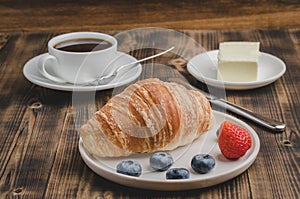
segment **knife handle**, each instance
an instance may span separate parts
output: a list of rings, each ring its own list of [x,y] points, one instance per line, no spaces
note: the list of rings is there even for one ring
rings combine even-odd
[[[279,132],[283,132],[284,131],[286,126],[285,124],[280,122],[263,116],[257,113],[255,113],[247,109],[234,104],[229,102],[222,99],[212,99],[209,101],[213,104],[226,109],[234,113],[250,120],[273,131]]]

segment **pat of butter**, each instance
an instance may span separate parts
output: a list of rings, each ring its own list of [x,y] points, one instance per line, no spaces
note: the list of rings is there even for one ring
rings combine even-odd
[[[222,81],[243,82],[253,81],[257,80],[258,72],[258,58],[260,53],[259,50],[259,42],[224,42],[220,43],[218,56],[218,72],[217,79]]]

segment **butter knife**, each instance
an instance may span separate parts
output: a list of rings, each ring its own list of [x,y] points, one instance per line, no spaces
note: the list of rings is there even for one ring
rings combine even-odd
[[[179,80],[180,81],[179,83],[177,77],[175,81],[186,87],[188,87],[194,90],[196,90],[202,93],[210,102],[212,104],[225,109],[231,112],[250,120],[257,124],[258,124],[270,130],[277,132],[282,132],[285,130],[286,126],[285,124],[279,121],[272,119],[266,117],[247,109],[227,101],[221,98],[216,97],[198,88],[193,86],[186,82]]]

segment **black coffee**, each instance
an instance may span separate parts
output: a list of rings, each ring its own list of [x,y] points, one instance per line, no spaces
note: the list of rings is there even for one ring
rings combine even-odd
[[[83,39],[79,39],[67,40],[54,45],[54,49],[55,48],[62,51],[75,52],[88,52],[102,50],[108,48],[112,46],[112,45],[113,44],[108,41],[100,39],[89,38],[85,38]]]

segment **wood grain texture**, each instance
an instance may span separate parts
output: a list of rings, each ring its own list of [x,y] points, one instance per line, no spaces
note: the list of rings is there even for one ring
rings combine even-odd
[[[273,84],[258,89],[243,91],[230,91],[226,92],[228,100],[272,118],[284,121],[288,126],[287,131],[282,134],[275,134],[248,121],[245,121],[255,129],[261,139],[261,148],[255,163],[245,172],[239,176],[222,184],[207,188],[180,192],[168,192],[141,190],[122,186],[106,180],[92,172],[83,162],[78,151],[78,137],[75,120],[78,115],[73,113],[72,93],[43,88],[32,84],[24,78],[22,71],[24,64],[33,57],[47,51],[46,41],[61,32],[5,33],[0,33],[0,180],[0,198],[212,198],[300,198],[300,127],[300,94],[299,90],[300,82],[300,29],[295,28],[286,30],[216,30],[207,31],[185,30],[180,32],[198,42],[206,50],[217,49],[220,42],[231,40],[242,40],[259,41],[261,45],[261,50],[275,55],[283,59],[288,67],[284,76]],[[158,77],[165,81],[171,78],[185,78],[198,87],[207,87],[193,78],[186,70],[186,59],[193,55],[188,46],[194,44],[189,42],[182,34],[177,43],[180,47],[176,53],[169,53],[161,57],[145,62],[140,79],[151,77]],[[135,39],[146,35],[141,35],[137,32],[130,40],[131,45],[136,44],[132,48],[125,42],[120,44],[123,49],[135,57],[140,58],[156,53],[161,50],[153,48],[137,48],[151,45],[146,43],[134,43]],[[82,109],[78,116],[87,118],[90,112],[103,106],[111,96],[120,91],[116,90],[99,91],[95,95],[95,107]],[[120,35],[119,31],[101,31],[114,35]]]
[[[44,1],[30,0],[25,2],[17,0],[0,0],[0,16],[1,20],[0,27],[0,32],[25,31],[69,31],[92,30],[125,30],[134,28],[155,27],[160,27],[182,29],[220,30],[225,29],[273,29],[294,28],[299,27],[300,9],[300,2],[297,0],[279,0],[247,1],[239,1],[219,0],[215,1],[187,0],[170,0],[162,1],[156,0],[150,1],[120,0],[110,1],[106,0],[100,1],[90,0],[84,1],[58,0]]]

